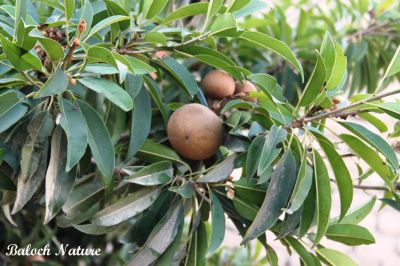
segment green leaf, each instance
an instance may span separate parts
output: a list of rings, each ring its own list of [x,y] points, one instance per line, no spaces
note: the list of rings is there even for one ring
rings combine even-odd
[[[240,36],[240,38],[245,39],[258,45],[265,48],[270,49],[283,57],[296,67],[303,79],[304,79],[304,74],[303,69],[300,63],[292,51],[285,43],[281,41],[271,37],[263,33],[257,32],[248,31],[244,31]]]
[[[258,85],[265,94],[275,98],[280,101],[283,102],[285,101],[282,88],[278,85],[276,79],[272,76],[268,74],[262,73],[258,73],[250,75],[246,78],[250,79],[253,82]]]
[[[85,38],[91,29],[93,18],[93,12],[90,0],[84,0],[84,2],[80,18],[79,22],[80,21],[84,20],[86,23],[86,28],[84,32],[82,33],[81,34],[81,39]],[[78,32],[78,29],[77,30]]]
[[[151,3],[150,7],[145,15],[146,20],[147,19],[150,19],[154,17],[160,13],[165,7],[168,4],[169,0],[152,0]]]
[[[161,220],[156,225],[148,238],[146,242],[142,247],[133,257],[128,263],[131,266],[140,266],[151,265],[164,253],[174,240],[182,225],[184,216],[183,209],[183,205],[179,203]]]
[[[18,34],[21,30],[24,30],[20,27],[22,26],[19,22],[21,18],[24,21],[26,21],[27,15],[28,1],[26,0],[16,0],[15,3],[15,11],[14,22],[15,20],[14,27],[15,30],[14,35],[14,39],[16,39]]]
[[[258,166],[261,158],[261,153],[263,152],[263,148],[266,140],[266,138],[264,135],[260,135],[255,138],[252,142],[249,148],[247,153],[246,164],[246,176],[248,179],[252,178],[257,171]]]
[[[60,94],[66,90],[68,86],[68,82],[69,83],[67,74],[59,67],[49,78],[40,90],[36,93],[34,98],[37,98],[35,99],[51,96],[58,94]]]
[[[319,53],[317,53],[317,62],[309,80],[308,81],[303,92],[299,105],[302,106],[307,106],[313,103],[321,92],[323,88],[326,76],[326,72],[324,62]]]
[[[265,138],[264,146],[263,146],[257,170],[257,175],[262,175],[267,169],[272,168],[272,164],[279,154],[282,148],[277,148],[277,145],[281,143],[286,140],[287,136],[287,131],[274,125],[273,125],[268,133]],[[266,181],[268,180],[263,180]]]
[[[289,149],[279,161],[272,175],[264,201],[254,220],[247,231],[241,243],[246,243],[250,240],[255,238],[273,226],[277,221],[282,213],[282,208],[285,207],[290,196],[295,183],[296,175],[296,162],[292,153]]]
[[[121,6],[114,2],[109,0],[105,0],[109,16],[121,15],[124,16],[129,16],[129,15]],[[130,21],[123,20],[123,21],[118,22],[118,24],[114,24],[110,27],[112,27],[112,30],[115,26],[117,30],[117,34],[120,31],[126,30],[130,25]]]
[[[40,59],[29,51],[26,51],[10,41],[0,34],[0,40],[2,45],[3,51],[7,58],[10,62],[17,70],[21,71],[32,70],[32,69],[41,71],[43,67]]]
[[[375,116],[374,116],[370,113],[360,113],[357,115],[363,119],[368,122],[376,128],[381,132],[383,133],[388,131],[388,128],[385,122],[384,122],[380,119]]]
[[[385,73],[384,78],[386,78],[396,74],[400,71],[400,45],[399,45],[395,53],[395,54],[391,60],[391,61]]]
[[[232,172],[234,168],[234,164],[236,157],[235,155],[231,155],[222,162],[217,165],[210,171],[206,174],[197,179],[196,181],[200,183],[207,183],[220,182],[226,180]]]
[[[122,88],[113,82],[109,80],[98,78],[91,78],[82,78],[78,81],[90,89],[98,93],[103,94],[106,98],[126,112],[131,110],[133,107],[133,102],[131,98],[127,92]]]
[[[326,78],[328,81],[332,74],[333,69],[335,65],[336,52],[334,40],[332,38],[331,34],[328,32],[326,32],[320,49],[320,53],[325,65],[326,71]]]
[[[88,133],[88,143],[97,166],[101,173],[103,178],[103,184],[107,189],[111,189],[113,184],[113,174],[115,163],[115,153],[114,148],[111,141],[111,138],[104,123],[98,113],[89,105],[85,101],[77,100],[81,111],[86,120],[87,127]]]
[[[305,264],[304,265],[310,266],[314,266],[314,261],[312,256],[300,242],[296,239],[292,237],[288,237],[284,238],[285,243],[286,242],[293,248],[300,257],[301,261]]]
[[[358,138],[351,135],[341,134],[339,137],[350,147],[353,152],[367,163],[385,182],[390,188],[393,188],[393,185],[391,181],[393,174],[388,167],[388,166],[375,151]]]
[[[101,21],[92,27],[90,31],[83,41],[85,41],[101,30],[113,24],[122,21],[131,19],[127,16],[115,15],[117,16],[112,16],[105,19]]]
[[[316,251],[319,258],[320,257],[327,265],[332,266],[357,266],[357,264],[350,258],[346,255],[338,251],[330,249],[325,248],[321,248]]]
[[[341,209],[340,216],[342,219],[350,207],[353,197],[353,185],[351,176],[341,156],[339,155],[334,146],[324,135],[320,133],[315,130],[311,130],[312,134],[317,137],[319,143],[329,161],[335,177],[338,187],[340,198]]]
[[[144,79],[146,86],[147,87],[150,94],[158,108],[159,113],[160,112],[165,124],[167,124],[169,119],[169,110],[163,101],[162,96],[161,90],[158,86],[158,83],[154,81],[154,80],[147,76],[145,76]]]
[[[336,224],[330,226],[326,232],[326,237],[331,240],[345,244],[349,246],[356,246],[366,244],[366,245],[375,243],[375,240],[372,234],[365,228],[358,225],[350,224]]]
[[[335,44],[336,54],[335,59],[335,63],[330,76],[327,80],[326,88],[329,90],[332,90],[339,86],[345,74],[347,66],[347,59],[344,53],[344,51],[342,47],[336,42]]]
[[[232,12],[237,11],[243,8],[251,2],[251,0],[233,0],[227,10],[229,11],[227,12]]]
[[[221,7],[223,3],[223,1],[221,0],[210,0],[209,3],[206,18],[204,25],[207,26],[209,20],[217,14]]]
[[[22,103],[23,99],[22,96],[15,91],[6,91],[0,95],[0,133],[2,133],[8,129],[22,118],[26,114],[28,107]]]
[[[67,147],[67,140],[60,126],[57,126],[53,133],[51,143],[51,152],[50,159],[45,178],[45,188],[46,209],[44,223],[47,224],[62,208],[72,190],[75,181],[76,169],[67,172],[65,171],[67,158],[66,145]]]
[[[19,20],[19,29],[17,33],[16,40],[18,42],[16,42],[18,46],[26,50],[30,50],[35,46],[36,42],[36,40],[30,36],[29,37],[29,32],[35,27],[33,26],[26,26],[23,19],[21,17]]]
[[[307,152],[306,149],[303,153],[301,160],[301,164],[299,170],[296,183],[293,191],[292,196],[289,202],[290,202],[289,208],[286,211],[287,213],[292,214],[301,208],[306,198],[310,191],[312,185],[313,173],[313,168],[308,165],[307,160]]]
[[[206,266],[207,242],[207,233],[205,225],[203,222],[200,222],[189,243],[189,245],[187,254],[184,266]]]
[[[388,160],[393,168],[394,169],[398,169],[399,165],[397,157],[391,146],[380,136],[372,132],[363,126],[362,125],[350,122],[338,122],[340,124],[354,134],[362,139],[382,153]]]
[[[152,205],[160,194],[160,189],[141,189],[139,191],[127,196],[108,206],[96,214],[93,218],[92,222],[99,226],[111,226],[116,225],[133,217],[141,213]]]
[[[230,33],[231,31],[236,32],[237,30],[237,23],[235,18],[233,14],[229,13],[227,13],[217,17],[211,26],[210,31],[211,31],[211,35],[223,36],[225,32],[229,31]]]
[[[171,161],[161,161],[144,167],[140,170],[134,174],[124,179],[125,182],[137,184],[145,186],[152,186],[157,185],[164,184],[170,181],[173,175],[173,170]]]
[[[83,224],[81,225],[73,225],[74,228],[81,232],[85,234],[92,235],[102,235],[108,233],[109,233],[115,229],[115,227],[104,227],[92,224]]]
[[[75,9],[75,0],[64,0],[64,8],[67,22],[73,17]]]
[[[61,115],[60,124],[66,134],[68,142],[67,151],[67,159],[66,164],[65,171],[68,172],[77,164],[84,154],[86,150],[88,139],[88,135],[85,117],[81,113],[78,108],[77,103],[74,104],[67,100],[60,97],[59,96],[58,101],[60,107]]]
[[[134,74],[137,75],[143,75],[148,74],[154,72],[156,72],[156,69],[144,62],[134,57],[129,56],[125,56],[131,67],[134,71]]]
[[[145,142],[138,152],[137,157],[147,160],[151,162],[156,162],[165,160],[169,160],[177,162],[184,165],[185,166],[189,169],[191,168],[184,162],[182,160],[177,154],[177,153],[168,147],[161,144],[157,143],[150,139],[145,141]]]
[[[48,38],[40,37],[35,37],[52,61],[57,61],[63,59],[64,55],[64,51],[60,44],[56,41]]]
[[[337,223],[346,224],[357,224],[361,222],[370,213],[374,206],[376,201],[376,197],[372,197],[371,200],[360,206],[350,212],[339,221],[339,217],[334,218],[330,223],[331,224]]]
[[[329,220],[329,216],[331,208],[331,193],[330,182],[328,172],[324,162],[320,154],[315,150],[313,150],[314,172],[314,177],[316,192],[316,213],[318,217],[318,223],[316,236],[314,242],[314,247],[318,244],[324,235],[327,229]]]
[[[367,104],[371,106],[376,106],[389,115],[397,119],[400,119],[400,104],[395,102],[384,102],[386,103],[372,104]]]
[[[215,193],[211,192],[211,207],[212,207],[211,211],[212,215],[211,220],[211,236],[209,242],[207,253],[207,256],[209,256],[217,250],[218,248],[222,243],[224,239],[225,233],[225,220],[224,211],[220,201],[219,200]]]
[[[149,95],[146,89],[143,87],[140,89],[139,87],[139,93],[134,99],[134,108],[132,112],[131,133],[130,140],[127,157],[132,158],[137,152],[141,147],[147,138],[150,131],[152,115],[151,108],[151,100]]]
[[[199,3],[195,3],[187,5],[185,5],[177,9],[171,13],[166,17],[162,23],[164,24],[187,17],[202,14],[206,14],[208,10],[208,5],[210,4],[205,2],[201,2]]]
[[[167,57],[162,60],[160,60],[160,62],[165,69],[176,79],[189,95],[193,96],[196,95],[199,89],[193,75],[181,64],[171,57]]]
[[[144,41],[147,42],[151,43],[160,44],[164,46],[167,46],[167,41],[168,41],[166,36],[162,33],[158,32],[147,32],[144,37]]]

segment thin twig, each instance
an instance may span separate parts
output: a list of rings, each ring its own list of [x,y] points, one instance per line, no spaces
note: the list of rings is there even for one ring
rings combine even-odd
[[[352,188],[364,190],[369,190],[386,191],[391,191],[390,188],[389,188],[385,186],[381,186],[365,185],[358,185],[354,184]],[[395,188],[395,190],[400,190],[400,185],[396,185]],[[336,183],[337,183],[336,180],[332,179],[330,179],[331,182]]]

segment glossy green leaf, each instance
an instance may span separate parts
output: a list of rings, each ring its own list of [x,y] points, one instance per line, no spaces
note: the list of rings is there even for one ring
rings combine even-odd
[[[282,157],[278,163],[272,175],[264,201],[254,220],[243,238],[242,243],[246,243],[250,240],[255,238],[270,228],[275,224],[282,212],[282,210],[286,205],[290,197],[293,187],[294,187],[297,171],[295,158],[289,149]]]
[[[73,17],[75,9],[75,0],[64,0],[64,8],[67,21],[68,21]]]
[[[207,242],[207,234],[205,224],[202,222],[200,222],[189,243],[189,247],[184,266],[206,266]]]
[[[321,248],[316,251],[319,258],[320,257],[327,265],[332,266],[357,266],[357,264],[350,258],[346,255],[338,251],[330,249],[325,248]]]
[[[27,106],[23,104],[21,95],[20,95],[15,91],[6,91],[0,95],[0,133],[4,132],[21,119],[25,115],[28,110]]]
[[[392,179],[393,175],[388,166],[374,150],[368,146],[360,139],[351,135],[341,134],[339,137],[352,149],[355,154],[365,161],[378,175],[382,177],[382,178],[389,187],[393,187],[393,186],[390,180]]]
[[[318,52],[317,54],[317,62],[313,71],[306,85],[301,98],[299,105],[302,106],[307,106],[313,103],[317,97],[321,92],[323,89],[324,84],[326,80],[326,73],[325,66],[320,54]]]
[[[109,100],[116,105],[125,111],[130,111],[133,107],[133,102],[131,98],[127,92],[122,88],[113,82],[109,80],[98,78],[82,78],[78,81],[85,86],[94,91],[102,94]]]
[[[223,161],[214,167],[213,169],[203,176],[202,176],[196,180],[197,182],[204,183],[220,182],[226,180],[232,172],[234,168],[234,164],[236,157],[235,155],[231,155]]]
[[[212,33],[212,35],[222,35],[227,31],[231,31],[236,32],[237,30],[237,22],[233,14],[229,13],[227,13],[217,17],[211,26],[210,30]]]
[[[335,177],[339,192],[341,208],[340,216],[342,219],[349,209],[352,202],[353,196],[353,184],[351,176],[341,156],[339,155],[334,146],[324,135],[316,131],[311,131],[317,138],[321,147],[329,161]]]
[[[88,135],[85,117],[81,113],[78,108],[78,103],[73,103],[63,98],[59,97],[58,102],[60,107],[61,115],[60,124],[66,134],[68,142],[67,151],[67,159],[65,169],[66,172],[68,172],[77,164],[84,154],[86,150],[88,139]]]
[[[14,39],[18,38],[17,37],[18,31],[19,33],[22,29],[20,28],[21,24],[19,23],[20,19],[19,21],[20,17],[23,21],[26,21],[28,10],[27,12],[28,6],[28,1],[26,0],[16,0],[15,2],[15,6],[14,27],[15,31],[14,35]]]
[[[384,122],[380,119],[370,113],[361,113],[357,115],[368,122],[381,132],[383,133],[388,131],[388,128],[385,122]]]
[[[329,216],[331,208],[331,192],[329,176],[327,169],[323,160],[320,154],[315,150],[313,150],[314,176],[315,185],[316,191],[316,212],[318,219],[318,223],[316,236],[314,242],[314,246],[318,244],[324,235],[327,229],[329,220]]]
[[[240,36],[240,38],[245,39],[258,45],[265,48],[270,49],[283,57],[296,67],[296,68],[304,80],[304,74],[303,69],[300,63],[290,48],[286,44],[281,41],[271,37],[265,34],[260,32],[244,31]]]
[[[246,164],[246,177],[250,179],[254,176],[257,171],[258,167],[261,157],[261,153],[263,152],[263,148],[266,140],[266,136],[260,135],[255,138],[252,142],[249,148],[247,153]]]
[[[131,66],[131,67],[134,71],[134,74],[137,75],[144,75],[149,73],[156,72],[156,69],[151,66],[148,64],[134,57],[129,56],[125,56],[125,57]]]
[[[207,26],[208,21],[217,14],[221,7],[223,3],[223,1],[221,0],[210,0],[209,3],[206,18],[204,25]]]
[[[208,256],[215,252],[222,243],[224,239],[225,233],[225,220],[224,211],[220,201],[219,200],[215,193],[211,192],[211,204],[212,208],[211,213],[212,213],[211,222],[211,236],[209,242],[207,253],[207,257]]]
[[[339,86],[345,74],[347,66],[347,59],[344,53],[344,50],[336,41],[335,46],[336,53],[335,58],[335,62],[330,76],[329,79],[327,77],[327,82],[326,86],[328,90],[332,90]]]
[[[151,100],[149,95],[146,89],[143,87],[139,89],[139,93],[134,99],[134,108],[132,112],[131,133],[130,141],[128,151],[128,158],[132,158],[137,152],[141,147],[147,138],[150,131],[151,121],[152,116],[151,107]]]
[[[315,265],[314,262],[312,255],[308,252],[304,246],[298,240],[293,237],[287,237],[283,240],[285,241],[293,248],[300,257],[301,261],[305,264],[303,265],[311,266]]]
[[[371,233],[365,228],[358,225],[350,224],[336,224],[328,227],[328,229],[326,232],[326,237],[331,240],[345,244],[349,246],[355,246],[375,243],[375,240]]]
[[[159,87],[158,83],[149,77],[145,76],[144,78],[145,84],[153,100],[157,106],[159,111],[160,112],[165,124],[167,124],[169,119],[169,111],[166,105],[163,100],[163,96]]]
[[[75,181],[76,169],[74,169],[68,172],[65,171],[67,159],[67,153],[66,149],[67,145],[67,138],[59,125],[53,132],[51,143],[51,150],[50,159],[45,178],[45,190],[46,210],[44,222],[46,224],[60,211],[72,190]]]
[[[185,5],[177,9],[171,13],[164,19],[163,24],[168,23],[172,21],[178,20],[186,17],[193,16],[201,14],[206,14],[208,10],[208,5],[210,4],[205,2],[201,3],[195,3],[187,5]]]
[[[247,78],[259,86],[265,94],[272,96],[270,97],[274,97],[278,100],[284,102],[285,100],[284,95],[283,97],[283,92],[282,88],[278,85],[276,79],[272,76],[268,74],[262,73],[257,73],[249,76]]]
[[[64,51],[60,44],[58,42],[48,38],[40,37],[36,37],[36,38],[40,44],[46,52],[46,53],[50,58],[52,61],[56,61],[61,60],[64,56]]]
[[[395,54],[391,60],[391,61],[385,73],[384,78],[389,77],[396,74],[400,71],[400,45],[399,45],[395,53]]]
[[[102,235],[108,233],[109,233],[115,229],[114,227],[104,227],[92,224],[84,224],[80,225],[73,225],[74,228],[83,233],[90,235]]]
[[[140,170],[134,174],[124,179],[124,181],[145,186],[151,186],[158,185],[166,183],[172,179],[173,173],[172,163],[169,161],[161,161],[144,167]]]
[[[144,41],[150,43],[160,44],[164,46],[167,46],[167,38],[163,33],[157,32],[147,32],[144,37]]]
[[[85,41],[101,30],[115,23],[122,21],[131,19],[127,16],[116,15],[114,16],[108,17],[105,19],[101,21],[92,27],[90,31],[87,35],[84,40]]]
[[[158,189],[143,189],[130,195],[125,197],[110,205],[106,207],[95,215],[93,218],[93,223],[99,226],[111,226],[116,225],[133,217],[141,213],[152,205],[159,195],[161,191]]]
[[[326,78],[328,81],[331,76],[333,69],[335,65],[336,52],[334,40],[332,38],[331,34],[328,32],[326,32],[320,49],[320,53],[325,65],[326,71]]]
[[[112,144],[110,135],[103,121],[99,115],[91,106],[86,103],[82,101],[78,100],[79,108],[86,120],[87,127],[88,133],[88,143],[97,166],[101,173],[103,178],[103,183],[106,188],[111,189],[113,182],[113,175],[115,163],[115,153],[114,148]]]
[[[35,98],[41,98],[56,95],[56,94],[60,94],[66,90],[68,86],[68,77],[66,73],[60,68],[58,68],[49,78],[40,90],[35,94]]]
[[[86,28],[84,32],[80,34],[81,39],[85,38],[91,29],[93,18],[93,10],[91,5],[90,0],[84,0],[82,10],[79,22],[80,21],[84,20],[86,23]]]
[[[165,7],[168,4],[169,0],[154,0],[156,1],[151,1],[150,0],[151,4],[148,10],[148,11],[145,15],[146,18],[149,19],[153,18],[154,17],[162,11]]]
[[[330,223],[352,224],[356,224],[360,223],[363,219],[367,217],[368,215],[372,210],[374,206],[376,201],[376,197],[372,197],[369,201],[353,210],[352,210],[344,217],[339,221],[339,219],[338,218],[332,219],[334,220]]]
[[[372,132],[363,126],[355,123],[349,122],[339,122],[340,124],[351,132],[359,137],[375,148],[383,154],[388,160],[393,168],[394,169],[399,169],[399,163],[396,155],[392,147],[379,135]]]
[[[182,204],[178,204],[162,219],[156,225],[148,238],[146,242],[142,247],[133,257],[128,263],[127,265],[132,266],[145,266],[152,265],[167,249],[174,240],[179,230],[182,225],[184,216]]]

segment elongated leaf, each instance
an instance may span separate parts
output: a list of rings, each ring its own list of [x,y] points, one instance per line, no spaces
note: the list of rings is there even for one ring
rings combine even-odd
[[[321,248],[317,250],[317,254],[327,265],[332,266],[357,266],[357,264],[350,258],[346,255],[338,251],[330,249],[325,248]]]
[[[66,73],[60,68],[58,68],[55,72],[46,82],[40,90],[35,94],[35,98],[39,98],[46,97],[62,93],[63,92],[67,89],[68,85],[68,77]]]
[[[193,75],[181,64],[171,57],[165,57],[161,62],[162,64],[173,77],[177,79],[177,80],[182,86],[189,95],[193,96],[198,93],[197,92],[199,88],[198,88],[196,80],[195,80]]]
[[[326,79],[326,72],[324,62],[319,53],[317,53],[317,62],[312,74],[310,78],[307,83],[300,101],[300,106],[307,106],[313,103],[317,97],[321,92],[323,88],[324,83]]]
[[[35,37],[46,52],[46,54],[50,57],[52,61],[56,61],[61,60],[64,56],[64,51],[61,45],[56,41],[48,38],[40,37]]]
[[[300,63],[290,48],[286,44],[279,40],[273,38],[263,33],[248,31],[244,31],[240,36],[240,38],[245,39],[258,45],[265,48],[270,49],[283,57],[296,67],[296,68],[304,80],[304,74],[303,69]]]
[[[207,23],[210,19],[211,18],[217,14],[223,3],[223,1],[221,0],[210,0],[209,3],[206,18],[205,22],[205,26],[207,26]]]
[[[152,1],[150,8],[149,7],[148,11],[145,16],[148,19],[150,19],[154,17],[162,11],[167,4],[168,4],[169,0],[154,0],[156,1]]]
[[[328,172],[324,162],[320,154],[315,150],[313,150],[314,172],[314,177],[316,192],[316,212],[318,219],[318,223],[316,236],[314,242],[314,246],[318,244],[324,235],[327,229],[329,220],[329,216],[331,208],[331,193],[330,182]]]
[[[128,158],[132,158],[137,152],[141,147],[147,138],[150,131],[151,121],[152,116],[151,109],[151,100],[149,94],[145,88],[140,86],[139,90],[139,94],[134,98],[134,108],[132,112],[131,136],[128,151]]]
[[[356,246],[366,244],[371,244],[375,243],[375,240],[371,233],[365,228],[358,225],[350,224],[337,224],[335,225],[331,225],[326,232],[326,237],[331,240],[343,243],[349,246]]]
[[[210,30],[212,33],[212,35],[220,36],[224,36],[225,34],[228,36],[233,35],[231,34],[236,35],[237,29],[237,22],[234,15],[230,13],[226,13],[217,17],[211,26]]]
[[[154,72],[157,70],[148,64],[136,58],[129,56],[125,56],[131,67],[134,71],[134,74],[137,75],[142,75]]]
[[[206,262],[207,242],[207,234],[205,226],[206,225],[202,222],[201,221],[197,229],[194,233],[190,241],[189,246],[188,254],[187,254],[184,266],[206,266]]]
[[[262,73],[257,73],[246,77],[256,84],[259,85],[262,90],[266,95],[271,95],[269,96],[274,97],[278,100],[284,102],[285,100],[284,95],[283,97],[283,92],[282,88],[278,85],[276,79],[272,76],[268,74]]]
[[[365,143],[356,137],[349,135],[345,134],[341,134],[339,137],[361,158],[373,169],[379,174],[389,187],[393,188],[392,182],[390,181],[393,176],[393,174],[388,167],[388,166],[374,150],[366,145]]]
[[[139,214],[151,206],[160,194],[160,189],[143,189],[128,196],[121,199],[113,204],[108,206],[96,214],[93,218],[93,223],[100,226],[111,226],[116,225],[133,217]]]
[[[339,221],[339,217],[334,218],[330,223],[331,224],[337,223],[346,224],[357,224],[361,222],[370,213],[374,206],[376,201],[376,197],[372,197],[369,201],[353,210],[350,212],[344,217]]]
[[[335,46],[336,53],[335,58],[335,62],[330,76],[329,79],[327,77],[327,82],[326,86],[328,90],[332,90],[339,86],[342,81],[346,71],[347,65],[347,59],[344,53],[344,50],[336,41]]]
[[[326,79],[329,80],[331,76],[335,63],[336,53],[335,44],[330,33],[326,32],[320,49],[320,53],[325,65],[326,71]]]
[[[281,149],[276,147],[278,146],[277,145],[283,142],[287,137],[287,131],[274,125],[275,126],[272,126],[265,139],[264,145],[260,156],[260,159],[257,170],[257,174],[260,175],[265,172],[268,168],[270,168],[273,161],[278,155]]]
[[[80,21],[83,21],[83,19],[86,23],[86,28],[84,32],[82,33],[81,34],[81,39],[85,38],[91,29],[93,18],[93,12],[90,0],[84,0],[84,2],[81,14]],[[77,30],[78,32],[78,29]]]
[[[83,233],[90,235],[102,235],[108,233],[109,233],[115,229],[115,227],[104,227],[92,224],[85,224],[81,225],[73,225],[74,228]]]
[[[59,96],[58,100],[60,108],[61,114],[60,124],[65,132],[67,137],[68,142],[67,153],[67,160],[66,164],[65,171],[68,172],[77,164],[84,154],[86,150],[88,139],[88,135],[85,117],[81,113],[78,108],[77,103],[74,104],[67,100],[60,97]]]
[[[315,265],[314,262],[313,257],[299,241],[292,237],[287,237],[283,240],[285,241],[293,248],[300,257],[301,261],[306,265],[308,266],[312,266]]]
[[[165,24],[175,20],[181,19],[189,16],[193,16],[207,13],[209,3],[202,2],[204,3],[195,3],[187,5],[185,5],[177,9],[173,12],[171,13],[164,19],[163,24]]]
[[[87,127],[88,133],[88,143],[95,161],[102,175],[103,179],[104,186],[109,189],[112,187],[114,166],[115,166],[115,155],[114,148],[111,141],[111,138],[104,123],[99,115],[91,106],[86,103],[82,101],[78,100],[79,108],[86,120]]]
[[[307,162],[307,151],[304,151],[302,156],[301,163],[298,174],[297,179],[290,202],[290,207],[286,211],[287,213],[292,214],[299,209],[303,204],[306,198],[310,191],[312,185],[313,171],[312,167],[309,166]]]
[[[351,176],[342,158],[338,153],[332,143],[324,136],[320,133],[316,131],[311,131],[317,138],[321,147],[326,155],[329,161],[335,177],[337,183],[340,196],[341,209],[340,216],[342,219],[350,207],[353,197],[353,185]]]
[[[73,17],[75,9],[75,0],[64,0],[64,5],[65,13],[67,21],[68,21]]]
[[[22,103],[22,95],[20,95],[15,91],[7,91],[7,92],[0,94],[0,133],[4,132],[21,119],[25,115],[28,110],[28,107]]]
[[[76,170],[72,170],[68,172],[65,171],[67,159],[67,153],[66,148],[67,144],[67,140],[61,127],[56,127],[53,133],[51,144],[51,152],[49,164],[47,169],[45,185],[46,189],[45,195],[46,203],[46,210],[44,224],[48,223],[62,208],[72,190],[75,179]]]
[[[295,181],[297,171],[295,158],[289,149],[280,160],[277,165],[275,170],[272,175],[270,183],[263,203],[254,220],[244,236],[242,243],[246,243],[250,240],[255,238],[274,225],[282,213],[282,208],[284,208],[291,194]]]
[[[14,38],[15,40],[17,38],[17,34],[23,29],[20,28],[21,24],[19,22],[20,17],[23,21],[26,21],[27,15],[28,1],[26,0],[16,0],[15,3],[15,12],[14,21],[15,19],[14,27],[15,31]]]
[[[212,212],[211,225],[211,236],[209,242],[207,253],[207,257],[208,256],[215,252],[222,243],[224,239],[225,233],[225,220],[224,211],[222,206],[216,195],[212,192],[211,193],[211,199],[212,207],[211,214]]]
[[[184,216],[183,213],[183,208],[182,204],[178,204],[161,220],[157,224],[149,236],[147,242],[143,246],[128,263],[127,265],[132,266],[146,266],[150,265],[160,257],[167,249],[174,240],[181,225],[182,225]]]
[[[163,184],[172,179],[173,173],[172,163],[169,161],[162,161],[157,163],[147,166],[143,168],[134,174],[129,176],[129,177],[124,179],[126,182],[133,183],[145,186],[151,186],[156,185]]]
[[[256,172],[261,158],[261,154],[263,150],[264,144],[266,140],[266,136],[260,135],[255,138],[252,142],[249,149],[248,150],[246,161],[246,177],[250,179],[251,178],[253,177]]]
[[[400,71],[400,45],[399,45],[395,53],[395,54],[391,60],[391,61],[385,73],[384,78],[389,77],[396,74]]]
[[[85,41],[101,30],[115,23],[126,20],[129,20],[129,16],[125,16],[117,15],[116,16],[112,16],[105,19],[101,21],[92,27],[90,31],[84,40]]]
[[[388,160],[393,168],[394,169],[398,169],[399,165],[397,157],[391,146],[381,137],[379,135],[372,132],[363,126],[355,123],[349,122],[340,122],[341,125],[374,147],[384,155]]]
[[[83,78],[78,81],[90,89],[99,93],[103,93],[106,98],[119,107],[125,111],[130,111],[133,107],[133,102],[131,98],[127,92],[122,88],[113,82],[105,79],[97,78]]]
[[[234,168],[234,164],[236,157],[235,155],[232,155],[219,164],[205,175],[197,179],[197,182],[204,183],[220,182],[226,180],[232,172]]]

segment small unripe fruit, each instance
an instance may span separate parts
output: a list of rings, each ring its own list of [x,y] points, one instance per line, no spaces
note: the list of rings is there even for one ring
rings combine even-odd
[[[246,80],[242,82],[238,81],[235,82],[235,94],[239,94],[243,93],[246,95],[247,95],[252,92],[256,92],[257,90],[256,86],[252,83],[249,81]],[[246,101],[253,102],[257,102],[257,100],[256,98],[244,97]]]
[[[76,47],[80,46],[80,40],[78,38],[74,38],[72,45],[72,47]]]
[[[83,19],[82,19],[79,24],[78,26],[78,30],[81,34],[82,33],[86,30],[86,21]]]
[[[69,81],[70,85],[75,86],[77,84],[77,80],[73,78],[70,78]]]
[[[160,50],[162,51],[158,51],[154,53],[154,57],[158,59],[163,59],[169,56],[171,54],[167,51],[166,51]]]
[[[233,95],[235,88],[235,82],[233,78],[228,74],[219,70],[215,70],[208,73],[204,78],[202,83],[204,91],[206,95],[213,99],[221,100],[225,98]]]
[[[169,141],[172,147],[181,155],[192,160],[203,160],[212,156],[218,149],[221,144],[222,146],[224,132],[222,120],[218,116],[205,106],[196,103],[192,103],[183,106],[177,109],[172,115],[168,123],[167,130]]]

